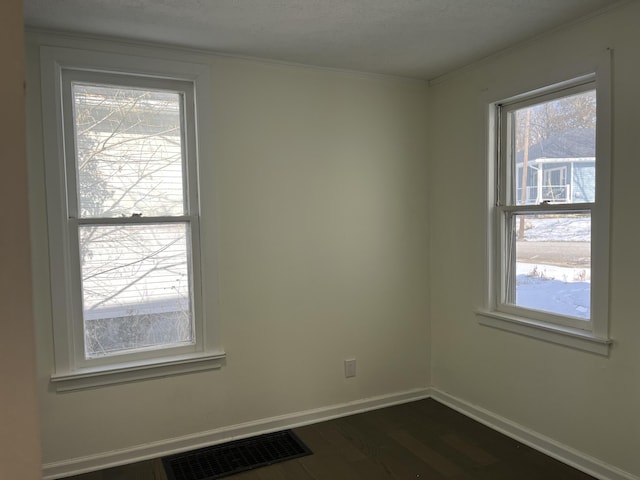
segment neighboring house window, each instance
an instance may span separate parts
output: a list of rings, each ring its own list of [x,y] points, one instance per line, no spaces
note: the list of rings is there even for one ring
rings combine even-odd
[[[202,296],[198,170],[196,83],[207,72],[180,74],[170,63],[95,52],[86,57],[65,49],[43,49],[43,86],[50,241],[56,372],[52,378],[65,389],[220,366],[223,355],[215,346],[212,329],[207,329]],[[148,68],[158,70],[150,76]]]
[[[524,333],[541,330],[534,335],[565,344],[556,334],[564,334],[580,347],[606,354],[609,341],[607,330],[608,296],[609,164],[608,105],[600,105],[609,101],[595,74],[494,104],[496,151],[491,220],[494,226],[491,235],[492,253],[489,310],[480,312],[483,323]]]

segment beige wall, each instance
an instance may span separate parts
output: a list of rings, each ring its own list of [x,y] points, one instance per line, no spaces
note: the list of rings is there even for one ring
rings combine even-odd
[[[29,244],[29,213],[27,199],[27,165],[25,143],[24,84],[22,0],[6,0],[0,3],[0,59],[3,66],[0,82],[3,109],[0,118],[0,160],[2,164],[0,195],[2,233],[0,237],[0,384],[0,479],[35,479],[41,477],[37,401],[35,385],[35,357],[33,319],[31,303],[32,295]]]
[[[201,170],[203,228],[207,231],[206,253],[217,253],[218,265],[206,262],[205,276],[218,282],[217,313],[228,358],[223,369],[63,394],[53,392],[48,379],[53,368],[40,111],[37,36],[32,37],[28,47],[29,105],[32,220],[39,360],[38,371],[44,463],[62,461],[277,416],[423,388],[429,385],[426,185],[424,132],[426,124],[425,83],[162,50],[166,56],[207,62],[212,66],[213,126],[204,140],[212,143],[214,157],[202,159]],[[343,359],[357,357],[357,378],[344,380]],[[218,242],[210,233],[217,214]],[[128,52],[143,53],[146,48],[127,47]],[[215,295],[209,282],[208,298]]]
[[[638,307],[639,263],[638,186],[640,171],[638,132],[640,105],[639,77],[640,3],[632,2],[629,6],[558,31],[470,68],[431,88],[430,157],[431,304],[432,354],[432,383],[436,388],[515,422],[584,453],[639,476],[640,414],[640,361]],[[484,293],[486,140],[484,113],[486,99],[498,100],[548,80],[572,64],[604,51],[606,47],[613,47],[613,195],[612,199],[610,321],[614,345],[608,358],[477,325],[473,310],[481,305]]]

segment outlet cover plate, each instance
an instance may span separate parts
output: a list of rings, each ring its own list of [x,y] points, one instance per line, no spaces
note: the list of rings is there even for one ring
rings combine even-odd
[[[351,378],[356,376],[356,359],[354,358],[352,359],[347,359],[344,361],[345,377],[346,378]]]

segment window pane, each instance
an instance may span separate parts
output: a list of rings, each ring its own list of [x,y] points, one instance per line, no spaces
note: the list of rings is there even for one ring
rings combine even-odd
[[[85,356],[90,358],[139,349],[173,346],[192,342],[193,336],[190,290],[190,253],[187,247],[188,226],[183,223],[171,224],[155,224],[104,226],[86,225],[80,227],[80,246],[85,344]]]
[[[511,137],[514,145],[512,159],[512,192],[515,197],[510,203],[519,205],[547,203],[582,203],[595,201],[595,167],[596,97],[595,90],[537,104],[512,112],[510,118]]]
[[[181,97],[178,93],[75,83],[72,87],[75,129],[79,217],[129,217],[135,214],[147,216],[161,216],[182,215],[184,211],[182,142],[181,137]]]
[[[511,281],[510,293],[511,297],[508,301],[516,306],[585,319],[590,319],[591,253],[591,218],[589,214],[563,214],[525,215],[516,214],[512,216],[511,229],[512,244],[515,250],[508,256],[515,259],[515,281]]]

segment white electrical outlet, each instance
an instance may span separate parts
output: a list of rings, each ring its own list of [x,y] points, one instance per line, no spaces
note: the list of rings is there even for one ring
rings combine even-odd
[[[347,359],[344,361],[345,377],[345,378],[349,378],[357,376],[356,375],[356,359],[354,358],[352,359]]]

